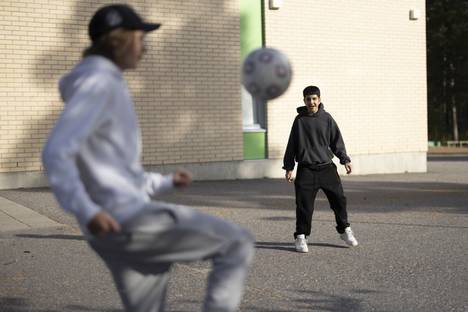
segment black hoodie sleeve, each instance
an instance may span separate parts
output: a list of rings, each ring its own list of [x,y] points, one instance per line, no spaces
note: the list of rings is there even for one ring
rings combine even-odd
[[[334,155],[335,155],[339,158],[340,162],[340,164],[344,164],[352,162],[351,161],[350,157],[346,154],[346,150],[345,145],[338,126],[334,119],[330,116],[331,127],[330,136],[330,148]]]
[[[297,139],[298,141],[297,134],[297,117],[294,121],[290,134],[286,150],[284,155],[283,162],[283,169],[286,170],[291,171],[294,169],[295,165],[295,159],[297,147]]]

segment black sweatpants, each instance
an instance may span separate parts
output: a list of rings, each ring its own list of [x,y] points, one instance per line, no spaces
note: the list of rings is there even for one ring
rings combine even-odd
[[[344,232],[345,228],[349,226],[346,207],[346,198],[343,191],[341,180],[337,172],[336,164],[332,164],[317,168],[312,168],[301,166],[298,167],[295,181],[296,207],[296,231],[293,236],[295,237],[299,234],[311,235],[311,224],[314,207],[314,203],[318,190],[322,189],[326,196],[335,215],[336,225],[336,229],[340,234]]]

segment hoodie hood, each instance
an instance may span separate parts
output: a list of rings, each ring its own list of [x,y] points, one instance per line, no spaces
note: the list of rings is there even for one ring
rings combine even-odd
[[[60,79],[59,86],[59,90],[63,101],[66,102],[81,85],[85,81],[88,83],[96,82],[103,78],[103,72],[105,75],[109,74],[115,76],[120,79],[123,79],[122,72],[113,62],[105,57],[97,55],[93,55],[85,58],[73,68],[71,72],[65,75]]]
[[[297,112],[299,115],[303,115],[316,116],[322,112],[323,110],[324,112],[324,107],[323,103],[321,103],[319,104],[319,108],[317,112],[318,113],[310,114],[308,111],[307,107],[305,106],[303,106],[297,107]]]

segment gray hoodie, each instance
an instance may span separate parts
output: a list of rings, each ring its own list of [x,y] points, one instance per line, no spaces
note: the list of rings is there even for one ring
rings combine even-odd
[[[85,233],[87,224],[99,211],[103,210],[110,214],[120,223],[124,222],[140,211],[153,196],[173,187],[171,175],[163,176],[156,173],[146,173],[140,161],[141,151],[141,142],[140,131],[132,100],[121,71],[113,62],[101,56],[89,56],[84,59],[67,75],[61,79],[59,87],[65,107],[50,134],[42,155],[43,162],[50,185],[61,207],[75,215]]]

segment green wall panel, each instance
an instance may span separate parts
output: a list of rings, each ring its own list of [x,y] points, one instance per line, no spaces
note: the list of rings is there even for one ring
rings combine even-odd
[[[244,159],[248,160],[261,159],[266,159],[266,148],[265,144],[266,140],[266,132],[243,132],[244,144]]]
[[[262,22],[262,0],[240,0],[240,12],[241,48],[241,61],[252,51],[263,46]],[[244,159],[249,160],[266,158],[266,135],[265,131],[257,131],[253,132],[243,132],[243,139]]]
[[[262,0],[240,0],[240,12],[241,50],[241,59],[243,60],[248,53],[262,46],[263,42],[262,37]]]

